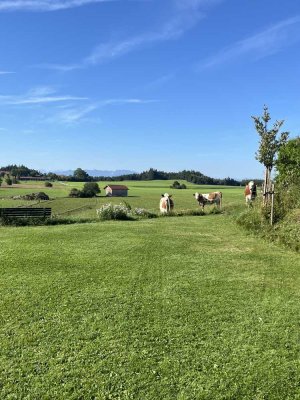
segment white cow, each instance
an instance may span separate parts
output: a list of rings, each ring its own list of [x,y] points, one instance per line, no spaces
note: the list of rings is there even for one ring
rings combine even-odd
[[[199,204],[199,206],[202,206],[202,210],[204,210],[204,206],[207,204],[215,204],[219,207],[221,208],[222,204],[222,192],[214,192],[205,194],[195,193],[193,196],[195,197]]]
[[[171,197],[173,196],[166,193],[162,195],[160,196],[162,196],[160,200],[160,211],[162,214],[166,214],[172,211],[174,207],[174,202],[172,198]]]
[[[256,185],[254,181],[251,181],[246,185],[244,193],[247,207],[252,206],[252,202],[256,199],[257,195],[257,189]]]

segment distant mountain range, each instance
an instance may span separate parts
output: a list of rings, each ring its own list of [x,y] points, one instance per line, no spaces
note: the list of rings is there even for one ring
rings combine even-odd
[[[87,169],[85,170],[90,176],[95,177],[101,176],[106,177],[113,177],[118,176],[131,174],[135,173],[135,171],[127,170],[116,170],[112,171],[106,170],[99,170],[93,169],[95,170],[89,170]],[[68,176],[73,175],[74,171],[75,170],[57,170],[53,171],[50,171],[58,175],[64,175]]]

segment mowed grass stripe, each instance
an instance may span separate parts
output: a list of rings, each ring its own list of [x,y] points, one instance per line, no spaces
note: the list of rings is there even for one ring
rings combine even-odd
[[[7,399],[195,399],[295,399],[300,397],[299,332],[300,259],[298,255],[246,235],[223,214],[203,217],[168,218],[135,222],[113,222],[67,226],[24,228],[4,228],[0,230],[1,282],[1,352],[0,367],[1,375],[0,398]]]

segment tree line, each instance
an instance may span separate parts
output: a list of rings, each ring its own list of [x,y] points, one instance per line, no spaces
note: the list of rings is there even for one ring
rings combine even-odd
[[[239,186],[242,182],[229,177],[222,179],[213,178],[205,175],[198,171],[192,170],[185,170],[178,172],[168,172],[162,171],[152,168],[146,171],[118,176],[111,177],[103,176],[92,177],[85,171],[81,168],[77,168],[72,175],[66,176],[53,173],[48,173],[44,174],[34,169],[31,169],[23,165],[18,166],[14,164],[0,168],[0,175],[2,170],[3,171],[9,172],[10,175],[15,177],[26,176],[34,177],[35,176],[43,176],[50,180],[91,182],[102,181],[121,181],[166,180],[185,180],[191,183],[198,184],[224,185]]]

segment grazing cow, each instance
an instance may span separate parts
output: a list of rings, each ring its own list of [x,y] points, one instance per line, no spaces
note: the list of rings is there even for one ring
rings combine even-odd
[[[172,211],[174,207],[174,202],[172,198],[171,197],[173,196],[166,193],[162,195],[160,196],[162,196],[160,200],[160,212],[164,214],[166,214]]]
[[[211,192],[213,193],[204,194],[196,193],[192,195],[195,197],[199,204],[199,206],[202,206],[202,210],[204,210],[204,206],[207,204],[215,204],[220,208],[221,208],[222,202],[222,192]]]
[[[257,195],[257,189],[256,185],[254,181],[251,181],[246,185],[244,193],[247,207],[252,206],[253,201],[256,199]]]

